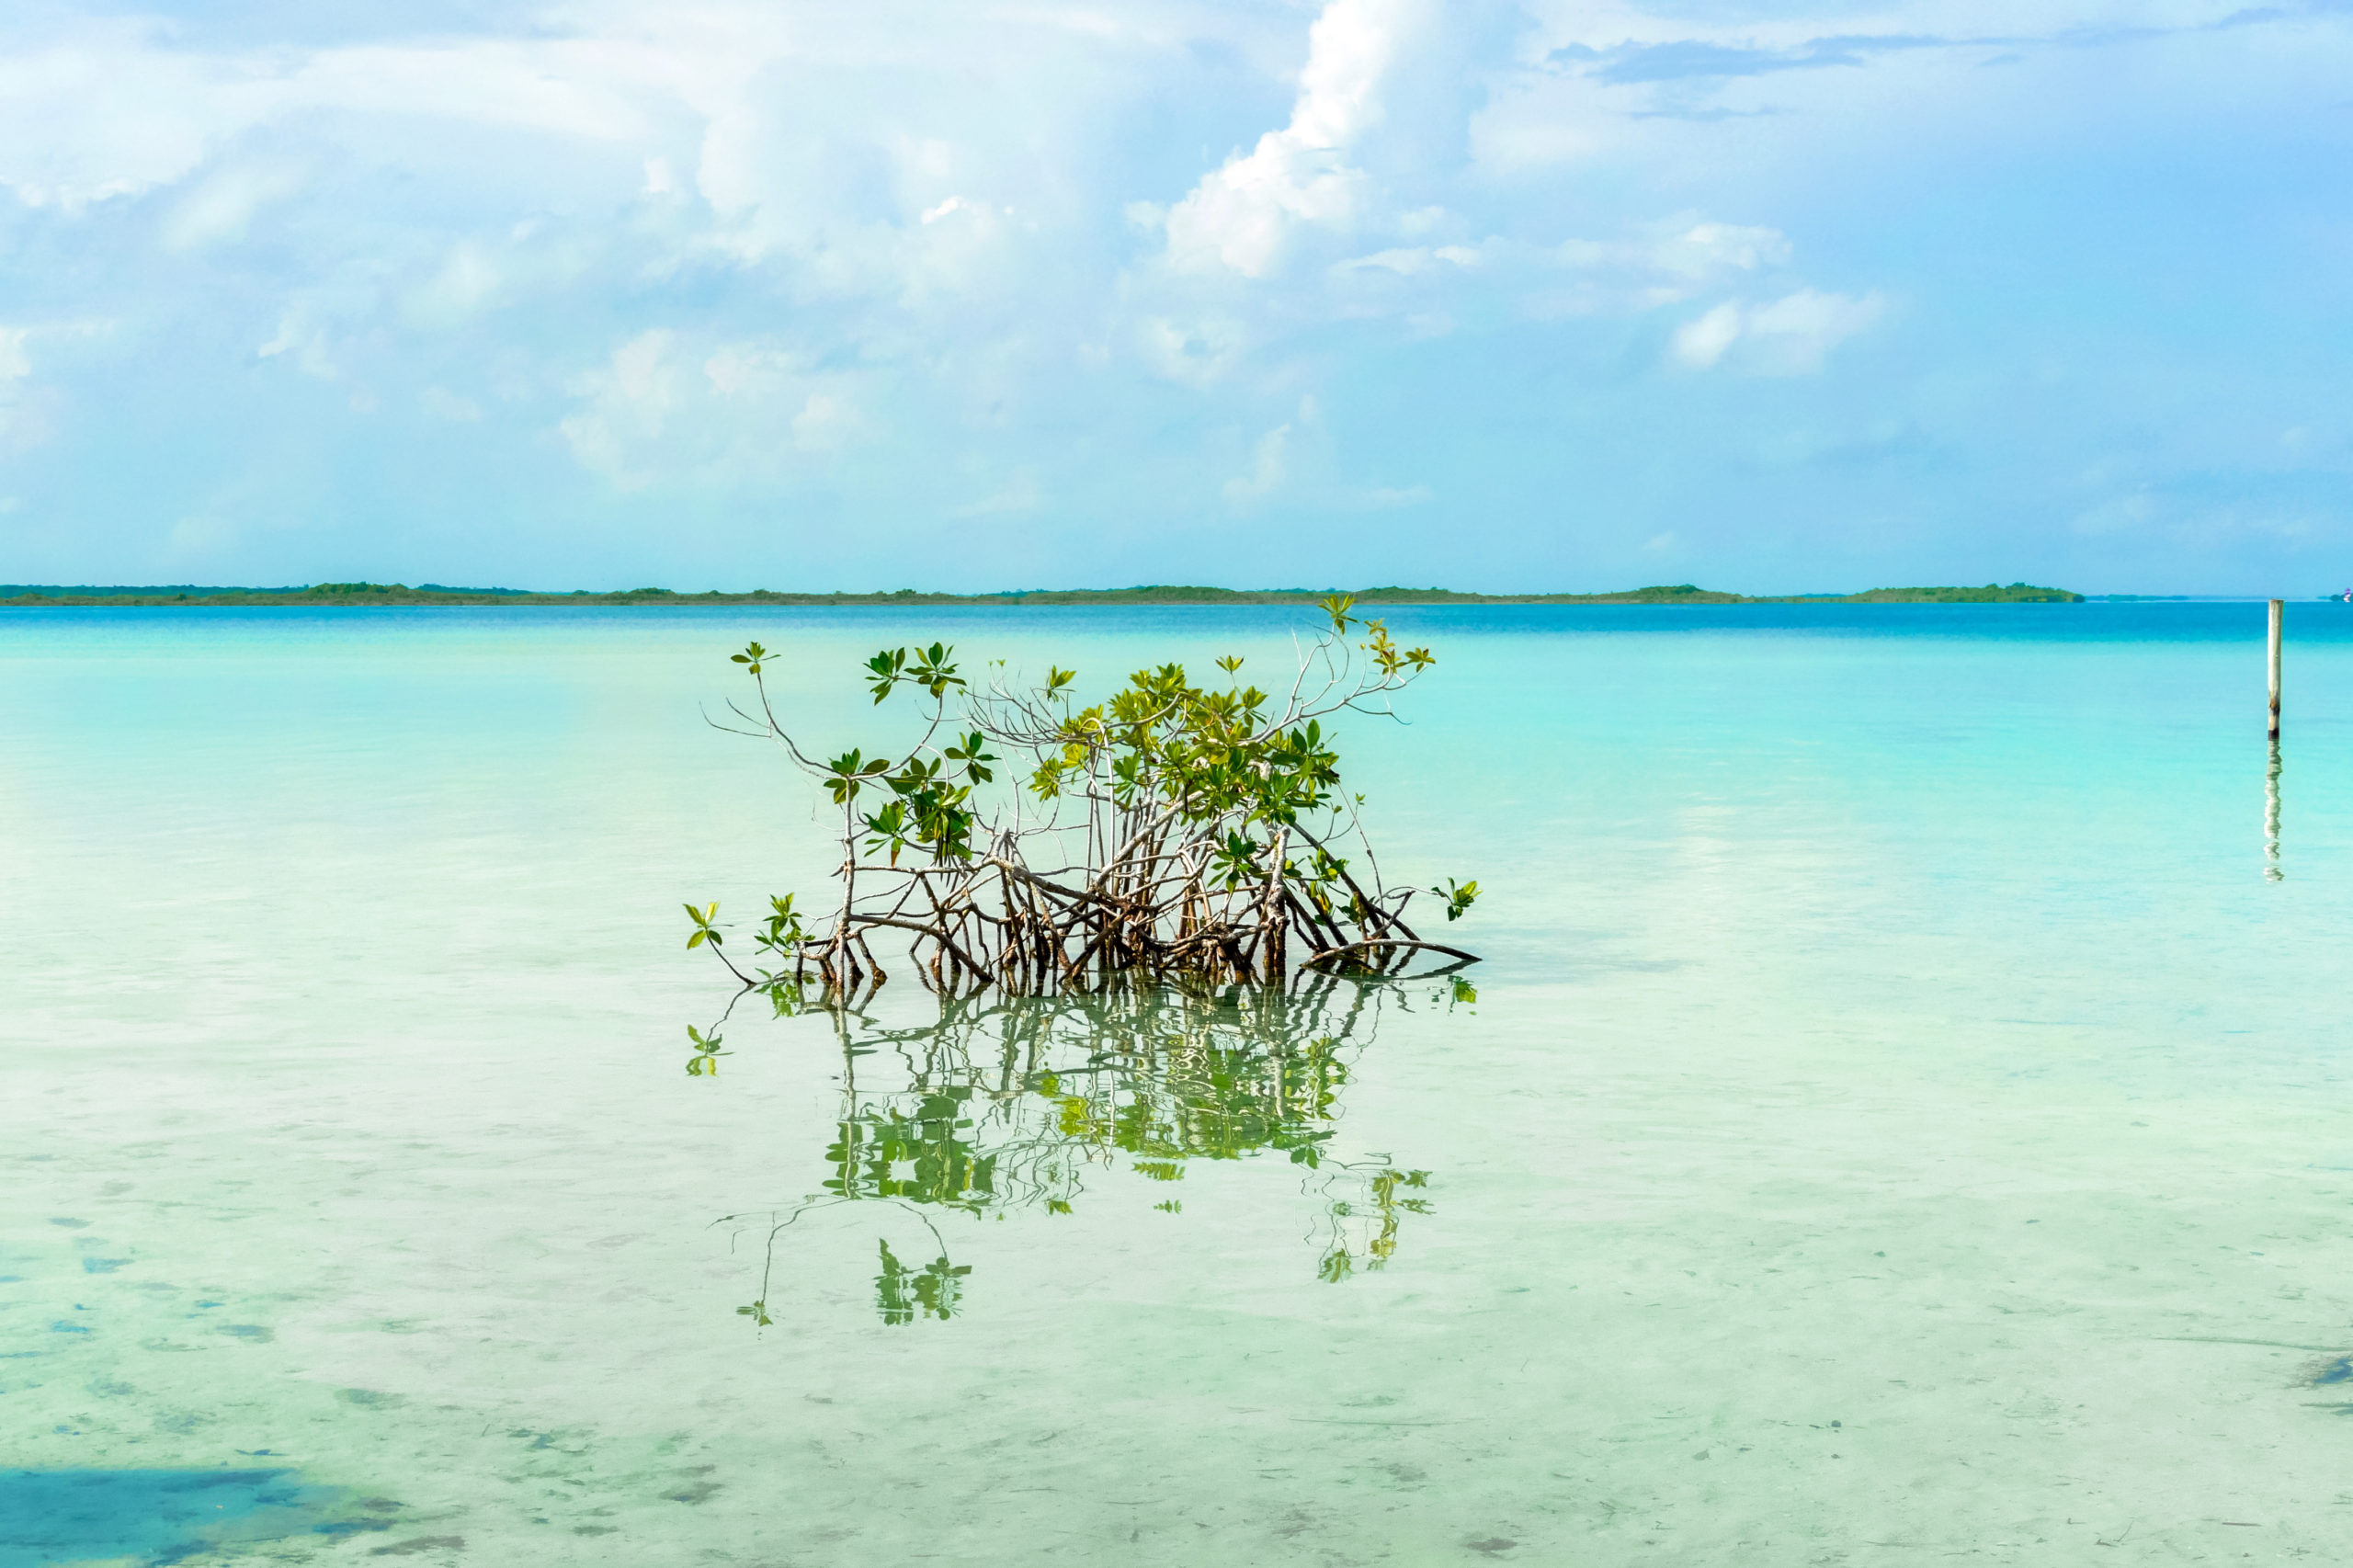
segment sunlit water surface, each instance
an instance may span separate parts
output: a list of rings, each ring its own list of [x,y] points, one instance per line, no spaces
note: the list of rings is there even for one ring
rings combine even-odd
[[[1148,662],[1242,652],[1261,679],[1288,658],[1292,611],[0,611],[0,1565],[404,1559],[486,1564],[1270,1563],[2167,1562],[2353,1556],[2353,1153],[2345,954],[2353,883],[2353,610],[2290,606],[2286,744],[2274,778],[2262,734],[2262,606],[1403,610],[1392,619],[1441,658],[1398,726],[1352,725],[1347,746],[1392,881],[1479,880],[1471,990],[1442,981],[1295,998],[977,1009],[950,1020],[904,974],[862,1018],[728,1017],[716,1076],[684,1070],[728,1000],[720,971],[684,948],[686,898],[747,918],[772,891],[823,888],[829,858],[815,793],[763,749],[701,723],[744,680],[724,656],[750,636],[788,650],[784,695],[818,740],[846,746],[893,734],[852,679],[867,652],[917,638],[1107,680]]]

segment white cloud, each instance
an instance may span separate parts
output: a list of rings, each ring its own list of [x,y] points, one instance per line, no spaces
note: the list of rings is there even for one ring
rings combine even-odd
[[[1831,349],[1871,326],[1884,312],[1884,301],[1877,294],[1853,297],[1805,289],[1762,305],[1745,305],[1726,301],[1677,330],[1670,344],[1673,358],[1688,368],[1702,369],[1723,364],[1764,375],[1805,375],[1819,370]]]
[[[1477,267],[1487,256],[1481,248],[1454,244],[1433,247],[1394,247],[1336,263],[1332,269],[1336,274],[1357,271],[1387,271],[1405,278],[1424,276],[1449,267],[1461,268]]]
[[[1551,244],[1535,244],[1492,235],[1475,244],[1393,246],[1336,262],[1326,271],[1333,287],[1323,302],[1344,314],[1393,318],[1415,336],[1442,335],[1454,327],[1455,302],[1501,299],[1515,314],[1541,321],[1600,314],[1639,314],[1785,267],[1794,249],[1786,236],[1771,227],[1732,224],[1684,216],[1639,225],[1613,239],[1577,238]],[[1494,307],[1472,305],[1473,312],[1492,316]]]
[[[718,396],[731,398],[771,392],[803,368],[803,358],[768,344],[739,343],[722,346],[708,357],[701,367],[705,377]]]
[[[837,452],[860,433],[861,423],[855,410],[835,395],[813,392],[789,423],[794,441],[803,449],[814,452]]]
[[[304,183],[301,169],[289,163],[250,162],[226,166],[199,181],[173,208],[163,222],[159,235],[167,250],[185,251],[244,238],[255,217],[267,205],[295,194]]]
[[[1727,270],[1754,271],[1761,267],[1788,264],[1792,249],[1785,234],[1770,227],[1736,225],[1703,221],[1651,245],[1649,258],[1659,270],[1699,281],[1709,280]]]
[[[1235,156],[1203,180],[1165,217],[1168,258],[1179,267],[1197,270],[1221,267],[1248,278],[1265,277],[1280,264],[1291,229],[1304,223],[1345,233],[1358,221],[1368,199],[1370,176],[1346,161],[1355,142],[1384,118],[1381,91],[1400,56],[1435,18],[1426,0],[1331,0],[1310,30],[1310,52],[1288,125],[1264,134],[1250,153]]]
[[[1716,306],[1676,332],[1671,345],[1675,357],[1688,366],[1703,369],[1713,366],[1739,338],[1743,331],[1744,312],[1740,305],[1728,301]]]
[[[1650,311],[1788,264],[1793,249],[1786,235],[1769,227],[1733,225],[1687,216],[1637,227],[1631,234],[1610,240],[1575,239],[1561,243],[1547,257],[1557,275],[1535,280],[1529,294],[1531,312],[1547,317]]]
[[[446,325],[460,321],[490,302],[504,280],[501,267],[479,243],[468,238],[450,246],[442,264],[430,278],[411,291],[404,301],[412,316],[428,324]]]
[[[659,327],[640,334],[618,347],[605,364],[574,379],[569,388],[582,405],[558,425],[577,462],[627,491],[672,481],[729,485],[785,480],[837,456],[873,434],[844,380],[814,370],[808,354],[758,339],[720,344],[693,364],[677,331]]]
[[[53,433],[49,403],[30,383],[33,368],[28,345],[34,329],[23,327],[0,327],[0,452],[20,450],[40,444]]]
[[[287,286],[256,332],[260,354],[405,402],[442,370],[387,379],[378,359],[417,334],[483,333],[571,290],[592,301],[691,278],[716,297],[744,284],[790,309],[823,311],[830,361],[964,378],[976,404],[1004,411],[1080,363],[1120,365],[1211,394],[1332,319],[1386,320],[1406,337],[1440,337],[1470,323],[1652,309],[1786,261],[1788,244],[1774,229],[1686,217],[1623,239],[1570,243],[1527,233],[1519,193],[1483,191],[1420,159],[1462,132],[1494,62],[1477,59],[1476,27],[1432,0],[1325,0],[1302,29],[1300,13],[1150,0],[1103,14],[1047,4],[971,17],[943,10],[911,33],[904,14],[793,14],[729,0],[658,12],[636,0],[590,0],[561,36],[383,37],[341,46],[210,51],[153,27],[77,26],[72,49],[0,56],[0,178],[28,199],[87,203],[177,184],[152,230],[165,246],[192,256],[266,236],[293,246]],[[1164,209],[1138,199],[1133,168],[1104,156],[1099,127],[1199,57],[1272,80],[1295,64],[1288,118]],[[1102,241],[1121,211],[1153,228],[1154,260],[1137,267]],[[544,392],[566,373],[518,345],[506,372]],[[576,456],[630,421],[584,404]],[[839,388],[809,384],[772,413],[781,426]],[[348,193],[388,177],[394,194],[353,218]],[[1305,248],[1321,253],[1290,285],[1286,263]],[[973,92],[976,72],[1019,87]]]
[[[1842,353],[1892,381],[1911,369],[1845,347],[1913,296],[1984,335],[1950,350],[1995,387],[2003,355],[2063,362],[2090,385],[2096,345],[2024,346],[1932,232],[1893,234],[1894,206],[1989,142],[2006,153],[2035,137],[2079,174],[2133,140],[2102,118],[2162,104],[2207,146],[2322,145],[2262,105],[2322,100],[2268,88],[2344,71],[2353,27],[2318,14],[2154,48],[2084,109],[2062,89],[2113,57],[2085,38],[2044,49],[2034,70],[1993,72],[1927,35],[2213,21],[2206,0],[2057,0],[2038,22],[2023,0],[1910,0],[1798,8],[1622,0],[1015,0],[1011,6],[779,6],[770,0],[566,0],[554,25],[478,6],[422,39],[397,6],[274,39],[261,15],[131,25],[68,6],[0,22],[0,210],[16,240],[0,294],[120,312],[138,342],[60,367],[46,338],[0,335],[0,414],[11,443],[54,425],[105,462],[141,415],[113,391],[152,374],[166,392],[144,403],[218,414],[222,462],[244,435],[296,423],[326,451],[370,396],[415,416],[381,426],[474,420],[535,507],[555,484],[633,487],[651,513],[673,487],[790,488],[930,526],[949,513],[1082,511],[1125,484],[1169,517],[1292,502],[1326,512],[1427,504],[1425,475],[1486,528],[1465,451],[1532,474],[1583,450],[1630,547],[1663,527],[1643,502],[1759,438],[1675,415],[1699,387],[1654,387],[1665,417],[1620,426],[1627,346],[1690,374],[1803,376]],[[1987,241],[2044,247],[2055,295],[2089,287],[2073,241],[2023,202]],[[1901,273],[1808,278],[1817,232]],[[1325,430],[1283,414],[1302,390],[1354,383]],[[139,524],[206,512],[159,476]],[[1557,476],[1496,490],[1495,517],[1539,508]],[[2341,464],[2342,445],[2325,434],[2265,460]],[[1853,45],[1854,63],[1800,71],[1785,62]],[[2262,439],[2308,415],[2266,407]]]
[[[492,126],[599,142],[646,137],[652,124],[649,99],[664,94],[672,62],[609,38],[472,39],[414,44],[364,44],[313,50],[275,48],[217,55],[174,46],[172,35],[153,23],[91,22],[66,43],[0,53],[0,182],[27,204],[72,210],[176,183],[202,166],[214,151],[252,129],[305,113],[385,117],[420,123]],[[236,191],[224,188],[187,213],[191,240],[222,227],[233,231],[251,204]]]
[[[108,337],[117,324],[100,317],[15,325],[0,325],[0,452],[21,451],[44,443],[57,434],[70,402],[57,384],[59,350],[70,354],[71,346]],[[36,377],[35,341],[44,345],[40,351],[42,376]]]
[[[113,22],[90,27],[68,44],[0,51],[0,182],[28,206],[74,208],[177,180],[200,165],[209,149],[214,123],[250,118],[232,85],[209,79],[201,64],[149,46],[145,29]]]
[[[313,301],[300,298],[283,310],[273,335],[256,348],[256,357],[265,359],[289,358],[305,374],[323,380],[338,380],[343,373],[331,350],[328,330]]]
[[[628,341],[614,351],[607,366],[579,377],[574,387],[588,406],[560,422],[560,428],[579,461],[625,489],[643,489],[656,475],[642,456],[660,445],[679,396],[680,370],[670,355],[676,334],[654,328]]]
[[[1222,492],[1229,505],[1243,507],[1266,499],[1284,483],[1287,472],[1287,449],[1293,426],[1287,422],[1267,431],[1255,445],[1252,465],[1245,472],[1227,480]]]

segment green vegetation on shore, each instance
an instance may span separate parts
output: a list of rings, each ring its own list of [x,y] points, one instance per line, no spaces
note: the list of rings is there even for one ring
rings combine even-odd
[[[1831,597],[1827,602],[1858,603],[2009,603],[2084,602],[2086,596],[2065,590],[2018,584],[2004,585],[1883,588]]]
[[[809,606],[932,605],[1179,605],[1313,603],[1339,589],[1237,590],[1202,586],[1154,585],[1119,589],[1022,590],[978,596],[920,591],[813,594],[768,591],[688,594],[653,587],[610,592],[545,593],[514,589],[383,585],[362,582],[273,588],[170,585],[158,587],[0,585],[0,606],[159,606],[163,607],[481,605],[779,605]],[[1847,595],[1743,596],[1684,584],[1597,594],[1487,595],[1438,588],[1377,587],[1354,590],[1354,600],[1369,605],[1517,604],[1613,605],[1707,605],[1774,603],[2082,603],[2084,595],[2023,584],[1876,589]]]

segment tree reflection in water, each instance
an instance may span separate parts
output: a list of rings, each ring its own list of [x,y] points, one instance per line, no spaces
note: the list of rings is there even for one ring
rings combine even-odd
[[[826,1155],[824,1189],[788,1210],[728,1216],[722,1221],[767,1225],[760,1299],[736,1310],[764,1326],[790,1228],[809,1214],[849,1203],[889,1203],[922,1221],[938,1256],[918,1267],[881,1241],[875,1302],[886,1324],[956,1315],[971,1267],[955,1264],[941,1225],[959,1216],[1002,1218],[1019,1211],[1072,1214],[1089,1180],[1120,1171],[1174,1187],[1193,1162],[1280,1156],[1301,1171],[1318,1214],[1318,1278],[1336,1284],[1393,1256],[1404,1215],[1428,1212],[1427,1171],[1398,1167],[1384,1154],[1341,1161],[1332,1152],[1351,1062],[1370,1040],[1382,1010],[1475,1002],[1468,982],[1445,975],[1411,983],[1312,974],[1289,992],[1235,986],[1206,994],[1167,988],[947,1003],[937,1024],[892,1028],[858,1010],[832,1011],[843,1056],[843,1104]],[[716,1071],[718,1030],[696,1031],[691,1072]],[[772,994],[780,1014],[801,1010],[790,989]],[[1175,1214],[1183,1207],[1174,1191],[1155,1208]]]

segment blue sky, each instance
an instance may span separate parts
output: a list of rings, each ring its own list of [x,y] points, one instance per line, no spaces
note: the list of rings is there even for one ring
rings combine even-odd
[[[1174,582],[1589,589],[1686,580],[1760,593],[2019,578],[2097,591],[2315,594],[2353,581],[2353,4],[2150,0],[1595,3],[780,0],[232,0],[160,7],[17,0],[0,22],[0,580],[273,583],[358,578],[554,586],[988,588]]]

